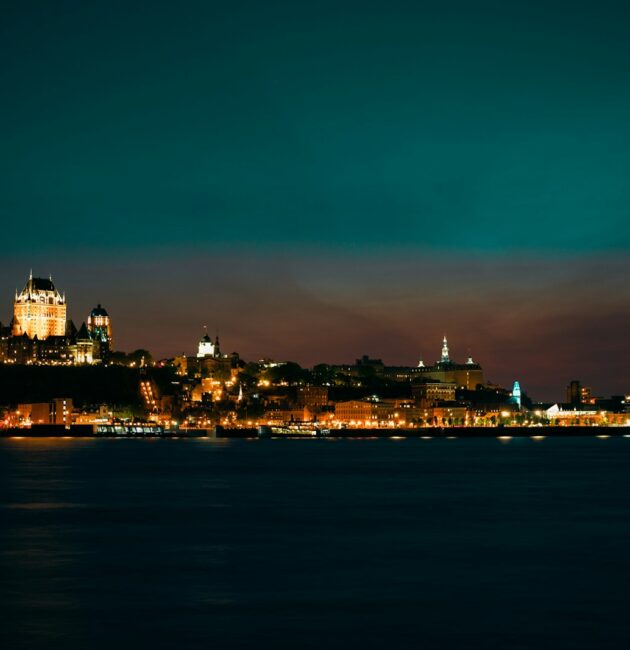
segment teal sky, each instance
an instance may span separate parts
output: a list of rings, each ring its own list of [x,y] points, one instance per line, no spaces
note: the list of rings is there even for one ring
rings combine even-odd
[[[272,248],[294,244],[328,248],[365,247],[468,251],[539,250],[585,251],[626,250],[630,244],[629,210],[630,200],[630,40],[626,35],[630,10],[625,2],[453,2],[447,3],[403,2],[130,2],[11,2],[5,5],[0,36],[2,63],[0,213],[11,248],[44,252],[58,249],[243,244]]]

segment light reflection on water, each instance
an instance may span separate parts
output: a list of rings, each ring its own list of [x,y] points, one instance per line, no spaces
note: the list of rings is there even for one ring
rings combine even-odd
[[[186,648],[346,648],[355,644],[363,648],[593,648],[621,646],[630,632],[625,613],[630,563],[626,550],[630,533],[630,442],[623,439],[538,439],[504,440],[313,440],[302,446],[290,441],[126,440],[0,440],[0,604],[5,624],[0,627],[2,648],[104,648],[119,647]]]

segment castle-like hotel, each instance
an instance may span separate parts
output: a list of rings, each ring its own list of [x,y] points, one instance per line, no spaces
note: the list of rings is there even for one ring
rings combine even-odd
[[[0,362],[26,364],[30,363],[73,364],[89,364],[106,362],[112,347],[112,332],[110,318],[106,310],[99,305],[91,311],[86,322],[78,329],[71,320],[67,320],[67,306],[66,297],[57,290],[51,278],[33,278],[32,271],[23,290],[15,295],[12,322],[7,326],[0,325]]]

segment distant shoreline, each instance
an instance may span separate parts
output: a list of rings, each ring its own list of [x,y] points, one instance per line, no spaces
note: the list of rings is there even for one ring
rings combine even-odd
[[[512,438],[532,438],[553,437],[557,438],[602,436],[611,437],[630,437],[630,426],[546,426],[534,427],[508,426],[506,427],[431,427],[407,429],[329,429],[326,434],[318,436],[295,432],[275,434],[266,437],[270,439],[378,439],[489,438],[507,439]],[[123,438],[136,439],[150,438],[181,439],[207,438],[214,439],[256,439],[260,437],[256,428],[211,429],[177,430],[146,434],[96,434],[88,426],[78,426],[67,429],[59,425],[51,425],[30,429],[8,429],[0,431],[0,438],[46,438],[119,439]]]

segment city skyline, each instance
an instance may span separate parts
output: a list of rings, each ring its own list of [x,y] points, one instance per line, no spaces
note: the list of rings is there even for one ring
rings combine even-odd
[[[343,362],[365,353],[396,363],[415,363],[447,331],[459,356],[481,358],[489,379],[508,386],[517,376],[531,394],[560,398],[565,383],[577,377],[605,393],[624,393],[630,384],[630,284],[627,170],[630,166],[627,65],[630,46],[625,31],[630,9],[611,0],[600,3],[452,3],[445,7],[415,3],[318,3],[317,8],[286,2],[243,2],[237,8],[193,1],[179,12],[166,2],[68,4],[54,10],[46,3],[10,6],[5,15],[0,76],[7,97],[0,109],[5,164],[0,179],[0,205],[5,245],[0,267],[0,320],[8,322],[11,293],[31,266],[73,291],[71,313],[83,315],[101,301],[123,326],[116,344],[124,350],[144,346],[162,358],[191,348],[203,324],[224,334],[225,344],[251,359],[266,355],[311,364],[319,360]]]
[[[488,300],[477,301],[466,295],[465,287],[460,287],[460,295],[453,300],[451,291],[440,298],[438,311],[429,311],[418,321],[416,314],[423,314],[423,302],[403,300],[399,290],[391,296],[388,283],[380,287],[380,303],[375,299],[362,313],[343,308],[343,293],[339,290],[328,303],[322,301],[322,291],[329,291],[326,277],[311,278],[310,292],[295,285],[284,292],[269,292],[268,312],[257,311],[258,320],[247,319],[243,312],[246,296],[265,289],[259,285],[244,287],[256,274],[252,268],[234,283],[234,278],[215,288],[216,294],[208,293],[196,308],[185,310],[185,295],[177,294],[177,284],[183,280],[178,274],[200,275],[193,286],[203,293],[204,284],[200,269],[194,266],[183,269],[164,268],[162,277],[154,266],[145,268],[159,290],[146,292],[142,300],[136,301],[145,286],[144,276],[135,281],[120,276],[118,284],[111,281],[111,275],[83,274],[80,279],[57,280],[57,272],[52,277],[68,298],[68,317],[81,322],[99,301],[115,316],[118,349],[129,351],[139,348],[146,348],[158,359],[192,352],[206,324],[211,333],[220,333],[226,352],[238,351],[245,360],[271,359],[296,361],[306,367],[321,363],[349,363],[364,354],[382,359],[388,365],[416,365],[420,359],[430,364],[438,359],[442,335],[448,334],[453,357],[462,362],[471,356],[484,367],[487,380],[507,387],[517,378],[531,398],[561,400],[568,381],[579,379],[597,394],[626,394],[628,382],[626,359],[621,348],[615,351],[615,345],[625,340],[624,322],[593,307],[593,296],[584,280],[578,306],[582,320],[592,328],[612,327],[596,349],[579,352],[580,342],[574,337],[581,334],[586,342],[592,341],[592,329],[581,332],[574,330],[573,337],[554,323],[555,330],[541,332],[551,343],[544,349],[537,345],[530,319],[519,325],[516,319],[520,311],[530,308],[523,296],[537,296],[537,289],[526,282],[529,293],[518,293],[507,306],[500,291],[495,299],[503,300],[503,308],[488,314]],[[296,310],[298,305],[302,313],[304,330],[291,336],[292,319],[284,319]],[[558,298],[559,312],[565,311],[565,327],[576,315],[571,302],[562,301],[561,294]],[[372,325],[361,327],[364,333],[377,332],[377,336],[357,338],[355,321],[362,319]],[[10,320],[7,303],[0,306],[1,321],[6,325]],[[408,311],[406,315],[391,309],[402,303]],[[502,330],[503,337],[492,336],[492,332]],[[178,308],[170,313],[165,305]],[[588,310],[584,305],[588,295]]]

